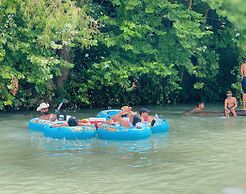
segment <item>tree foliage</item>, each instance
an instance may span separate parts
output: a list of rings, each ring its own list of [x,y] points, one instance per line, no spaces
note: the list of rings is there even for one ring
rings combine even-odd
[[[12,105],[16,99],[15,104],[28,103],[31,99],[35,102],[40,98],[45,97],[46,98],[54,95],[55,90],[54,83],[54,78],[62,74],[61,70],[65,67],[70,68],[74,67],[72,62],[63,57],[64,53],[63,50],[75,47],[76,44],[83,48],[87,48],[92,45],[97,45],[93,37],[97,31],[97,27],[92,25],[94,20],[86,14],[84,9],[76,6],[75,1],[49,0],[2,0],[0,6],[0,20],[2,25],[0,27],[0,60],[1,64],[0,75],[1,90],[0,109],[7,105]],[[20,85],[17,99],[11,93],[12,85],[11,83],[14,78],[18,80]],[[29,103],[31,106],[34,103]]]
[[[161,1],[152,2],[148,0],[142,1],[134,1],[132,0],[120,1],[107,1],[106,6],[102,5],[100,11],[104,13],[98,18],[104,26],[98,39],[109,51],[107,56],[102,59],[99,63],[94,63],[90,70],[90,74],[95,75],[88,79],[89,91],[97,91],[108,90],[107,94],[103,92],[105,101],[96,101],[93,96],[88,96],[93,102],[97,102],[103,104],[107,102],[120,104],[131,101],[135,103],[159,103],[180,101],[182,96],[178,94],[182,91],[185,74],[193,77],[191,85],[193,90],[209,89],[208,81],[215,80],[219,68],[218,55],[213,47],[212,32],[206,29],[206,20],[202,14],[189,9],[185,4],[179,2]],[[116,102],[111,102],[112,100],[125,98]],[[136,83],[136,88],[131,86]],[[131,96],[135,96],[133,100]],[[118,91],[120,87],[121,92]],[[140,98],[135,97],[140,96]]]
[[[245,14],[246,6],[246,2],[243,0],[232,1],[228,0],[203,0],[203,1],[208,3],[211,7],[211,9],[214,9],[219,15],[224,17],[228,19],[230,22],[234,24],[234,30],[238,31],[237,32],[237,36],[239,36],[240,40],[238,43],[239,47],[244,50],[242,51],[245,52],[246,50],[246,22],[245,18],[246,18]],[[246,55],[245,53],[244,53],[243,54],[245,57]]]
[[[156,104],[197,100],[217,101],[224,97],[224,92],[231,88],[240,93],[238,65],[245,56],[246,34],[245,13],[246,3],[241,0],[236,1],[222,0],[199,0],[195,1],[187,0],[96,0],[92,1],[68,0],[0,0],[0,109],[9,108],[32,108],[41,100],[53,100],[65,97],[70,99],[70,103],[80,106],[94,106],[117,105],[131,102],[135,104]]]

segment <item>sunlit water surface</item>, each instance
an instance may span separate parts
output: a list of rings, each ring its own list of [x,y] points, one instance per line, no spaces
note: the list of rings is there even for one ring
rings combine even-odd
[[[139,141],[106,141],[95,139],[84,141],[73,141],[57,140],[46,138],[41,134],[32,132],[27,129],[27,121],[36,115],[36,113],[29,113],[0,114],[0,193],[6,194],[13,193],[38,194],[59,193],[63,194],[84,193],[109,193],[116,194],[129,193],[140,194],[144,193],[187,194],[213,194],[224,193],[226,188],[239,187],[246,184],[246,117],[231,118],[217,117],[205,117],[183,116],[176,114],[188,108],[188,105],[180,106],[156,106],[148,107],[154,112],[167,119],[171,126],[170,132],[166,134],[157,134],[148,139]],[[89,110],[73,113],[82,118],[95,115],[100,109]],[[219,110],[220,107],[211,105],[206,108],[212,110]]]

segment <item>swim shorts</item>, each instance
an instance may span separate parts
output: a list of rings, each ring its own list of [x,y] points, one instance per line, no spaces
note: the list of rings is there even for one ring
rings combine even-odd
[[[244,76],[242,82],[241,81],[243,93],[245,93],[246,95],[246,76]]]

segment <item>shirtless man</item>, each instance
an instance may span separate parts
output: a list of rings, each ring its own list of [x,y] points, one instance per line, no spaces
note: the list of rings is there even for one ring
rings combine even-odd
[[[227,91],[226,96],[228,97],[225,99],[224,106],[224,112],[226,117],[230,117],[229,116],[231,112],[233,116],[236,117],[237,115],[235,110],[237,106],[237,101],[235,97],[232,97],[232,93],[231,91]]]
[[[55,121],[57,118],[55,114],[49,113],[49,109],[47,108],[49,108],[49,104],[44,102],[42,103],[41,103],[37,109],[38,112],[39,110],[42,114],[42,116],[40,116],[40,119],[45,120]]]
[[[245,63],[242,64],[240,69],[242,80],[241,85],[242,83],[243,97],[243,110],[246,110],[246,60]]]
[[[199,113],[203,112],[203,111],[205,107],[204,103],[203,102],[199,102],[195,108],[184,112],[181,114],[187,115]]]

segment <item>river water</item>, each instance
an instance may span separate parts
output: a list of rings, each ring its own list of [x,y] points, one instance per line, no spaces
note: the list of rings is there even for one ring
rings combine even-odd
[[[217,117],[180,116],[175,114],[188,108],[187,104],[177,106],[156,106],[148,107],[154,112],[167,119],[171,126],[170,132],[166,134],[155,134],[149,139],[138,141],[105,141],[96,139],[83,141],[73,141],[57,140],[46,138],[41,134],[32,132],[27,129],[28,120],[38,115],[34,112],[16,113],[10,114],[0,113],[0,193],[7,194],[22,193],[29,194],[51,194],[104,193],[121,194],[128,193],[141,194],[145,193],[158,194],[174,194],[178,193],[187,194],[211,194],[226,193],[229,188],[240,187],[246,184],[246,117],[231,118]],[[85,109],[73,114],[82,118],[95,115],[100,109]],[[218,110],[222,107],[209,105],[206,109],[213,110]]]

